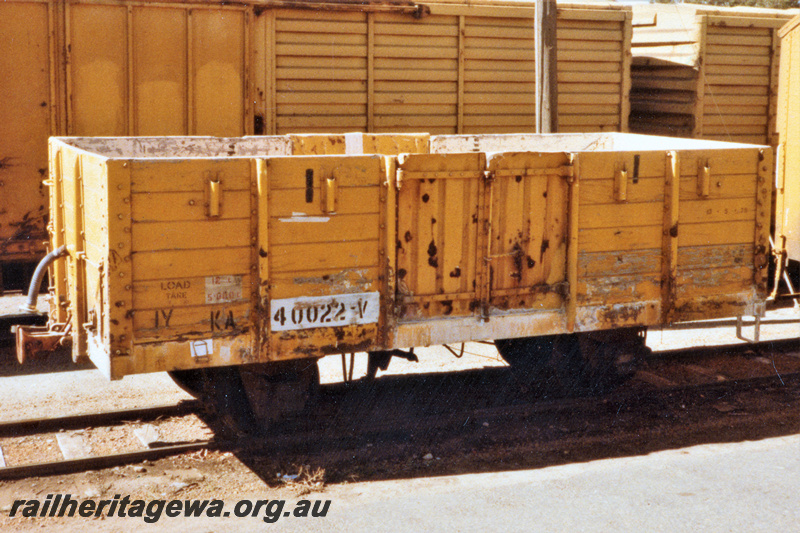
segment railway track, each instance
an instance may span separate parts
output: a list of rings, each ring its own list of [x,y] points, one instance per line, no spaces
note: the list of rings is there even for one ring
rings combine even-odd
[[[183,401],[175,404],[145,408],[81,414],[54,418],[29,419],[0,423],[0,479],[11,479],[44,475],[53,475],[93,469],[105,468],[159,458],[214,446],[213,440],[195,440],[187,442],[162,442],[157,427],[149,423],[160,419],[181,417],[198,412],[203,407],[198,401]],[[140,441],[140,449],[101,453],[94,453],[90,433],[100,427],[106,433],[114,429],[131,433]],[[7,465],[3,447],[18,450],[30,447],[24,444],[42,444],[56,456],[51,460]]]
[[[245,450],[247,454],[267,456],[298,454],[321,455],[354,451],[357,457],[371,442],[402,443],[412,438],[446,435],[449,439],[465,433],[469,439],[488,426],[494,428],[521,422],[537,430],[548,446],[563,446],[563,435],[584,430],[569,428],[577,412],[586,420],[608,418],[611,424],[629,424],[631,436],[638,432],[644,417],[663,417],[671,404],[690,404],[695,411],[694,429],[716,424],[728,427],[730,421],[720,422],[708,413],[737,413],[736,395],[762,396],[779,405],[788,399],[800,400],[800,341],[786,340],[743,345],[719,346],[662,352],[649,357],[633,377],[610,394],[555,399],[520,390],[507,368],[493,368],[453,373],[384,376],[371,383],[342,383],[324,386],[311,411],[270,428],[268,438],[242,438],[236,441],[208,438],[168,442],[152,436],[153,421],[168,418],[180,425],[181,417],[200,412],[200,403],[190,402],[142,410],[90,414],[63,418],[20,421],[0,425],[0,446],[21,449],[32,442],[57,444],[60,455],[33,464],[15,459],[0,469],[0,480],[58,474],[123,465],[201,449]],[[91,428],[127,425],[126,431],[139,436],[140,448],[112,453],[89,454],[80,444],[81,436]],[[213,428],[216,420],[206,417],[202,422]],[[552,434],[547,431],[557,420],[560,428]]]

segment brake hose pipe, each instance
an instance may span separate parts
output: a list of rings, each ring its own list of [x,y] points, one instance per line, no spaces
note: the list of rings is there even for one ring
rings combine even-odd
[[[20,311],[28,313],[37,313],[37,300],[42,280],[48,268],[55,260],[68,254],[66,246],[61,246],[47,254],[39,263],[34,273],[30,284],[26,303],[20,306]]]

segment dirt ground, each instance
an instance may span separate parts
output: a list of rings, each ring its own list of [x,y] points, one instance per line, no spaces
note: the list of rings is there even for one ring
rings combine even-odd
[[[788,390],[765,392],[763,401],[758,399],[758,391],[741,398],[676,398],[674,403],[645,407],[623,406],[608,415],[563,416],[550,420],[533,419],[509,424],[507,428],[485,425],[476,420],[468,433],[396,436],[384,448],[381,442],[361,442],[356,435],[354,445],[326,454],[251,455],[232,451],[202,451],[157,461],[69,475],[0,482],[0,528],[65,527],[74,532],[83,528],[81,520],[8,518],[13,500],[68,493],[80,498],[110,498],[119,494],[147,500],[209,498],[227,500],[320,498],[339,487],[385,479],[414,479],[437,475],[504,471],[583,461],[702,443],[797,434],[797,404],[800,400],[800,383]],[[188,397],[165,373],[134,376],[110,383],[93,368],[67,372],[69,355],[63,354],[43,363],[44,373],[21,374],[11,360],[11,347],[0,348],[0,417],[3,421],[168,404]],[[468,342],[460,359],[442,347],[418,349],[419,364],[394,358],[384,376],[452,374],[456,381],[461,373],[481,369],[501,369],[506,366],[492,346]],[[648,344],[657,351],[693,346],[737,343],[732,321],[720,321],[648,332]],[[799,311],[789,308],[770,312],[762,325],[762,339],[800,338]],[[330,356],[320,362],[321,382],[329,387],[342,382],[342,359]],[[163,432],[197,438],[208,434],[200,422],[185,422],[186,427],[170,428],[167,420]],[[366,373],[366,354],[356,355],[353,376],[356,380]],[[124,449],[127,437],[108,436],[108,448]],[[707,424],[701,431],[681,434],[683,425],[700,421]],[[32,450],[31,455],[53,452]],[[735,405],[730,410],[719,405]],[[460,353],[461,345],[451,347]],[[748,419],[741,412],[758,418]],[[745,332],[752,335],[752,325]]]

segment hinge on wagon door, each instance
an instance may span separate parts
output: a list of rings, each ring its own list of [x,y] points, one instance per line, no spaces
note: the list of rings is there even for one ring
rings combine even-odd
[[[562,176],[566,178],[567,182],[571,184],[575,178],[575,170],[574,165],[571,160],[569,164],[562,167],[563,171]]]
[[[557,167],[543,168],[500,169],[493,171],[488,171],[484,174],[491,174],[491,179],[503,177],[515,177],[519,178],[523,177],[546,176],[559,176],[564,177],[570,180],[574,177],[574,166],[570,164]]]

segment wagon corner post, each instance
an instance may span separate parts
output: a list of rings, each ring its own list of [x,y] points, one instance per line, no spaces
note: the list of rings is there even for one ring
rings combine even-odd
[[[133,313],[134,307],[132,241],[132,194],[131,189],[132,161],[123,159],[111,159],[104,162],[105,172],[105,198],[100,198],[100,205],[94,206],[85,205],[87,224],[101,224],[104,217],[101,209],[102,203],[107,203],[105,249],[96,262],[97,281],[95,301],[90,304],[95,306],[96,312],[88,314],[90,319],[85,326],[88,343],[88,354],[93,363],[112,379],[120,378],[129,373],[128,367],[133,356]],[[86,269],[87,282],[94,273],[95,269]],[[92,295],[87,287],[86,298],[88,304]],[[94,209],[98,209],[97,216],[89,216]],[[108,347],[107,352],[101,346]],[[102,233],[102,227],[97,230]]]

